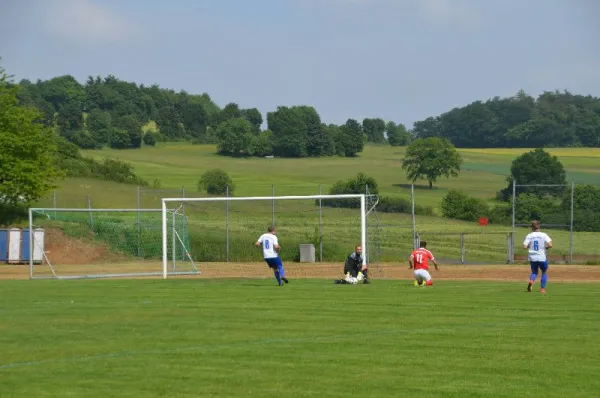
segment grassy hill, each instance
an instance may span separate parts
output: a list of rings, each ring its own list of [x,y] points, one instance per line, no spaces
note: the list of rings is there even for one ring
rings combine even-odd
[[[87,155],[98,158],[109,157],[131,162],[140,176],[150,181],[157,177],[164,188],[179,189],[182,185],[189,189],[194,188],[201,174],[208,169],[216,167],[224,169],[230,174],[237,186],[236,196],[271,195],[271,184],[276,184],[278,195],[316,193],[320,183],[325,191],[338,180],[350,177],[362,172],[377,179],[381,194],[405,196],[410,194],[409,183],[400,164],[406,149],[397,147],[368,145],[359,158],[339,158],[335,157],[295,159],[231,158],[215,155],[215,147],[210,145],[163,144],[153,148],[145,148],[138,150],[114,150],[86,151]],[[505,186],[505,176],[509,174],[511,161],[527,149],[467,149],[460,151],[465,161],[459,179],[441,179],[436,183],[433,190],[429,190],[422,180],[419,192],[419,203],[436,206],[449,188],[456,187],[481,198],[493,198],[496,192]],[[565,167],[569,179],[573,178],[578,183],[600,184],[600,149],[549,149],[553,155],[557,155]]]
[[[368,145],[359,158],[292,159],[230,158],[216,155],[214,145],[169,144],[135,150],[112,150],[86,151],[86,155],[96,158],[108,157],[131,162],[140,176],[149,181],[159,180],[162,188],[171,192],[142,192],[141,208],[159,208],[161,196],[179,196],[183,185],[188,197],[205,196],[194,189],[199,178],[208,169],[217,167],[228,171],[237,186],[235,196],[270,196],[273,184],[277,195],[302,195],[317,194],[321,184],[323,194],[337,181],[363,172],[377,180],[381,195],[410,197],[410,186],[400,165],[405,149],[386,146]],[[271,202],[238,203],[230,203],[228,220],[223,203],[204,203],[185,206],[189,221],[192,254],[201,261],[225,261],[225,224],[229,223],[230,259],[243,261],[257,256],[250,244],[271,221]],[[460,188],[472,195],[491,200],[497,191],[503,188],[513,159],[527,149],[470,149],[461,151],[465,161],[459,178],[439,181],[429,190],[424,181],[416,188],[417,204],[433,206],[438,214],[440,201],[450,188]],[[417,229],[429,241],[440,257],[454,261],[460,260],[460,232],[464,233],[466,260],[476,262],[503,262],[506,258],[506,233],[511,228],[503,226],[480,227],[473,223],[450,220],[435,216],[431,217],[417,216]],[[135,208],[137,204],[137,187],[96,180],[72,179],[62,183],[57,193],[57,207],[85,207],[89,196],[94,208]],[[313,202],[277,202],[276,222],[289,250],[283,257],[291,260],[297,256],[297,243],[315,243],[319,216]],[[397,261],[405,258],[411,244],[411,220],[408,214],[378,214],[378,220],[370,218],[370,243],[378,237],[381,249],[377,257],[382,261]],[[323,213],[324,259],[338,262],[360,238],[358,214],[355,210],[325,209]],[[567,175],[578,183],[600,184],[600,149],[550,149],[551,153],[558,156],[567,170]],[[598,233],[576,233],[573,247],[576,255],[600,255],[596,244]],[[569,247],[569,231],[551,231],[555,241],[555,254],[567,255]],[[517,241],[526,233],[527,229],[518,229]],[[41,204],[48,206],[52,203],[49,198]]]

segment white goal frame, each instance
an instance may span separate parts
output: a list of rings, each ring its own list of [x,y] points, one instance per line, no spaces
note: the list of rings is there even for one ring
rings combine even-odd
[[[307,200],[330,199],[347,199],[356,198],[360,199],[361,236],[361,243],[363,251],[363,265],[366,265],[367,252],[366,231],[366,219],[367,215],[366,202],[366,194],[340,194],[338,195],[327,195],[283,196],[265,196],[243,197],[215,197],[193,198],[162,198],[162,251],[163,273],[163,279],[167,279],[168,273],[168,240],[167,203],[173,202],[182,204],[188,202],[214,202],[237,201],[252,201],[263,200],[267,201],[282,200]]]

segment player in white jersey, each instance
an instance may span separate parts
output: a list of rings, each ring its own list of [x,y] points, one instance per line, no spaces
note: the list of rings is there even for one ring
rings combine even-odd
[[[541,283],[541,293],[545,293],[545,289],[547,282],[548,259],[547,258],[546,251],[552,247],[552,239],[545,233],[540,231],[540,222],[536,220],[531,223],[532,232],[527,235],[523,243],[523,248],[528,250],[528,258],[531,268],[531,272],[530,279],[528,284],[527,291],[531,292],[537,276],[538,270],[542,270]]]
[[[279,286],[283,286],[283,282],[287,283],[289,282],[285,275],[284,268],[278,253],[281,249],[276,234],[276,230],[274,226],[268,226],[268,232],[260,236],[254,245],[258,247],[262,246],[264,260],[273,271]]]

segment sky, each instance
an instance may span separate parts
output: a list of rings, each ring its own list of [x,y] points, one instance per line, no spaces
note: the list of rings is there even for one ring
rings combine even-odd
[[[340,124],[351,118],[379,117],[411,127],[413,123],[474,101],[515,95],[521,88],[535,97],[544,91],[567,90],[573,93],[600,96],[600,24],[595,23],[600,15],[600,2],[591,0],[156,0],[3,0],[0,5],[0,64],[16,79],[44,79],[70,74],[83,83],[88,77],[113,75],[120,79],[199,94],[206,93],[221,107],[233,101],[243,108],[257,107],[264,116],[278,106],[309,105],[317,109],[323,122]]]

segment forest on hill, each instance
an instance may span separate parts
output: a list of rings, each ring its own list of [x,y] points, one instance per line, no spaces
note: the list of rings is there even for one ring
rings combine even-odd
[[[138,148],[144,145],[154,145],[158,141],[186,141],[216,144],[219,153],[232,156],[260,156],[273,155],[282,157],[357,156],[362,150],[365,142],[403,146],[415,139],[435,136],[447,138],[458,148],[530,147],[600,147],[600,98],[555,91],[544,93],[535,98],[521,91],[512,97],[479,101],[415,123],[410,131],[403,124],[376,118],[366,118],[361,121],[350,119],[342,125],[328,124],[322,120],[317,110],[311,106],[280,106],[264,115],[256,108],[243,109],[233,102],[221,107],[214,103],[208,93],[192,94],[183,91],[177,92],[154,85],[148,86],[120,80],[114,76],[90,77],[82,85],[73,76],[65,75],[46,80],[30,81],[21,79],[19,97],[21,105],[38,108],[43,114],[43,123],[55,129],[56,133],[83,149],[107,147],[122,149]],[[265,120],[267,129],[262,130]]]

